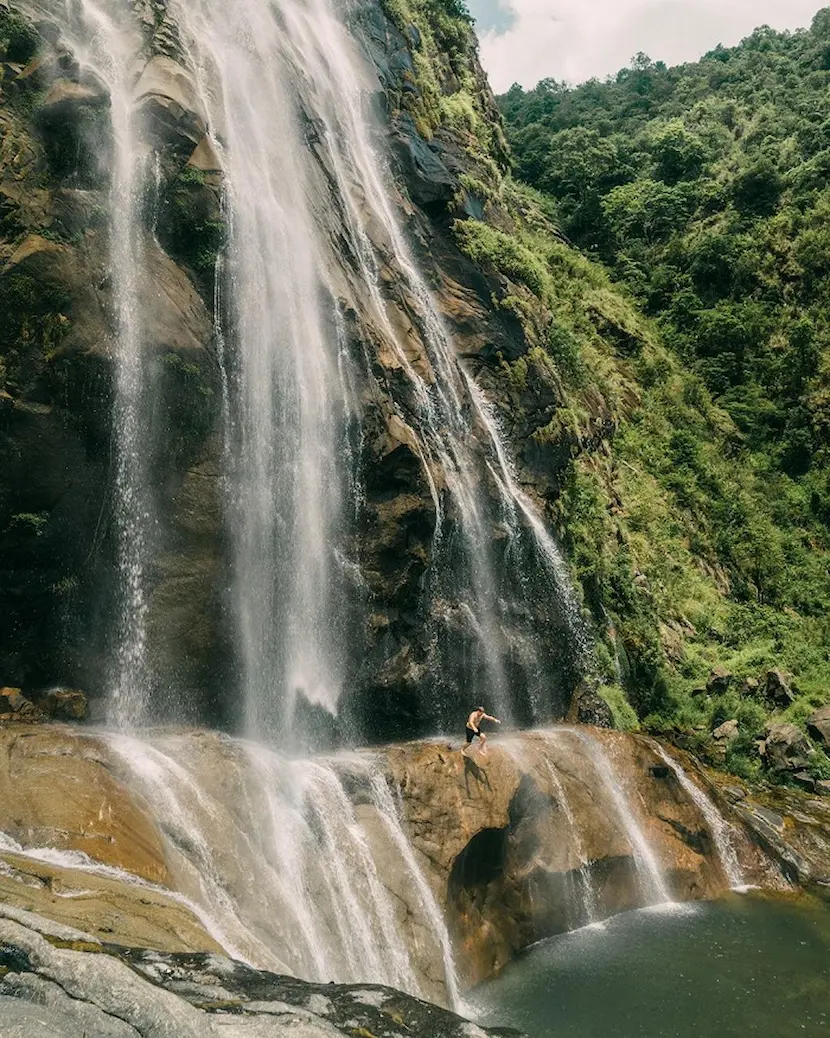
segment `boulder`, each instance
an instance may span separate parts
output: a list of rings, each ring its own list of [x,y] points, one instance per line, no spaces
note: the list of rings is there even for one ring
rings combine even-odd
[[[721,741],[730,742],[738,737],[738,733],[739,725],[737,719],[732,719],[724,722],[712,731],[712,735],[715,740]]]
[[[756,678],[745,677],[741,685],[740,694],[744,696],[755,696],[758,694],[760,687],[760,683]]]
[[[814,751],[804,733],[795,725],[788,723],[769,726],[763,752],[768,766],[774,770],[800,771],[806,766],[809,757]]]
[[[793,774],[792,777],[793,782],[800,788],[805,790],[808,792],[814,792],[816,789],[816,781],[807,771],[800,771]]]
[[[779,708],[783,709],[790,705],[795,699],[795,694],[791,686],[792,675],[779,669],[772,669],[767,672],[764,683],[764,696],[769,703]]]
[[[807,722],[807,730],[812,739],[824,747],[830,749],[830,703],[820,708],[808,717]]]
[[[733,682],[734,675],[729,670],[722,666],[717,666],[711,670],[707,680],[707,690],[710,694],[717,695],[726,692]]]
[[[830,796],[830,780],[819,780],[816,782],[815,791],[819,794],[825,796]]]
[[[38,706],[48,717],[60,720],[82,720],[87,717],[88,701],[84,692],[78,689],[56,688],[48,691],[38,699]]]
[[[5,687],[0,689],[0,720],[8,720],[26,722],[40,721],[44,716],[36,705],[24,696],[19,688]]]

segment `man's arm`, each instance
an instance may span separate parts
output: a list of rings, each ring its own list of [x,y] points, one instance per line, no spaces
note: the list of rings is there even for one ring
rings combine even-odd
[[[501,724],[502,722],[497,718],[492,716],[485,713],[482,718],[493,722]]]

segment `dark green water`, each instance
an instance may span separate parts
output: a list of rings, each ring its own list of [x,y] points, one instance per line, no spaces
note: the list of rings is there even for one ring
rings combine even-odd
[[[481,986],[467,997],[468,1006],[479,1023],[509,1025],[525,1031],[533,1038],[739,1038],[760,1034],[770,1038],[830,1038],[830,906],[808,899],[775,899],[735,895],[724,901],[683,906],[675,915],[656,910],[627,913],[603,924],[541,942],[508,967],[500,977]]]

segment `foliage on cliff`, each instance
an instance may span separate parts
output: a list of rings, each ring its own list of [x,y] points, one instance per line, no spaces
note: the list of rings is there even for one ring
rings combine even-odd
[[[783,35],[761,28],[736,49],[719,48],[698,64],[670,70],[641,55],[612,81],[572,89],[548,80],[526,94],[516,86],[500,100],[520,176],[530,187],[501,178],[470,186],[484,207],[479,221],[459,212],[454,231],[459,247],[499,284],[492,303],[520,322],[528,347],[521,357],[505,359],[493,386],[524,463],[539,447],[563,447],[569,455],[561,479],[539,489],[553,509],[602,641],[602,668],[624,684],[641,720],[651,728],[707,731],[730,715],[741,721],[741,739],[729,750],[728,763],[747,772],[758,767],[753,743],[777,708],[759,693],[737,694],[743,682],[778,664],[793,672],[798,696],[786,715],[797,722],[827,697],[830,680],[828,533],[830,478],[826,416],[828,348],[824,214],[830,67],[830,11],[819,13],[810,32]],[[553,386],[557,404],[553,420],[536,428],[526,413],[543,385]],[[731,692],[702,694],[710,668],[723,664],[736,673]],[[829,763],[818,753],[812,770],[823,776]]]

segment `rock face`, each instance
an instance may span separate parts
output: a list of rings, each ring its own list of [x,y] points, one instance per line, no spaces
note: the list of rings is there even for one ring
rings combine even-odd
[[[378,1035],[417,1038],[485,1038],[489,1035],[520,1036],[510,1029],[482,1029],[448,1012],[387,988],[373,986],[315,985],[258,971],[218,955],[178,955],[143,952],[100,942],[91,935],[0,905],[0,1029],[5,1038],[27,1038],[36,1033],[44,1038],[76,1038],[81,1034],[103,1038],[170,1038],[204,1038],[208,1036],[267,1038],[291,1034],[301,1038],[327,1038]]]
[[[729,805],[753,833],[758,844],[774,857],[785,876],[793,883],[826,887],[830,881],[830,802],[782,786],[761,790],[751,790],[733,777],[713,771],[708,774],[718,794],[718,802],[723,806]]]
[[[108,90],[70,51],[60,32],[63,5],[55,3],[55,22],[39,21],[27,69],[9,66],[0,101],[0,306],[7,317],[0,335],[0,614],[0,677],[33,698],[52,686],[83,687],[94,703],[112,680],[120,597],[113,393],[117,384],[117,305],[107,220],[113,148]],[[215,335],[215,262],[226,238],[221,163],[205,113],[168,9],[142,0],[133,4],[135,37],[134,117],[156,159],[156,177],[137,245],[150,276],[137,279],[147,414],[142,449],[153,514],[146,615],[153,718],[234,726],[241,712],[226,501],[222,497],[222,388]],[[334,170],[301,83],[296,101],[314,164],[308,184],[332,261],[347,348],[358,361],[359,495],[362,514],[348,537],[355,589],[340,612],[350,626],[343,727],[379,739],[421,733],[449,720],[466,694],[467,664],[480,640],[457,580],[458,537],[446,538],[444,558],[436,531],[449,478],[413,421],[407,365],[433,386],[436,378],[410,284],[391,257],[382,229],[367,228],[380,261],[384,314],[350,264],[339,200],[328,199]],[[464,80],[475,107],[491,125],[487,150],[471,138],[470,130],[438,115],[432,127],[408,107],[425,108],[428,89],[416,82],[422,42],[414,27],[397,26],[380,3],[361,8],[359,35],[371,63],[363,73],[378,96],[382,129],[388,134],[399,195],[394,199],[452,338],[453,348],[498,407],[508,408],[520,479],[534,509],[556,500],[569,445],[530,438],[533,430],[551,425],[563,398],[551,373],[510,398],[501,360],[524,357],[531,347],[514,315],[491,302],[499,281],[459,252],[451,228],[453,219],[481,215],[483,202],[469,184],[508,164],[495,105],[471,43],[463,58],[436,61],[437,89],[450,97]],[[564,606],[537,572],[540,594],[499,586],[496,597],[516,600],[485,650],[501,662],[518,722],[563,718],[582,670]],[[483,550],[504,559],[504,520],[492,486],[484,497]],[[587,704],[579,719],[604,723],[600,703]],[[469,443],[484,443],[487,431],[471,421]],[[514,579],[512,559],[500,585]]]
[[[647,740],[599,730],[555,729],[545,734],[527,734],[493,750],[486,767],[437,746],[391,748],[386,752],[412,840],[440,897],[445,899],[463,983],[469,986],[500,970],[522,947],[548,936],[659,898],[651,891],[648,871],[632,850],[630,822],[638,826],[660,865],[668,895],[683,900],[713,896],[726,887],[722,864],[705,819]],[[730,835],[746,874],[763,886],[777,883],[763,854],[758,855],[739,824]],[[620,805],[632,812],[627,822]]]

